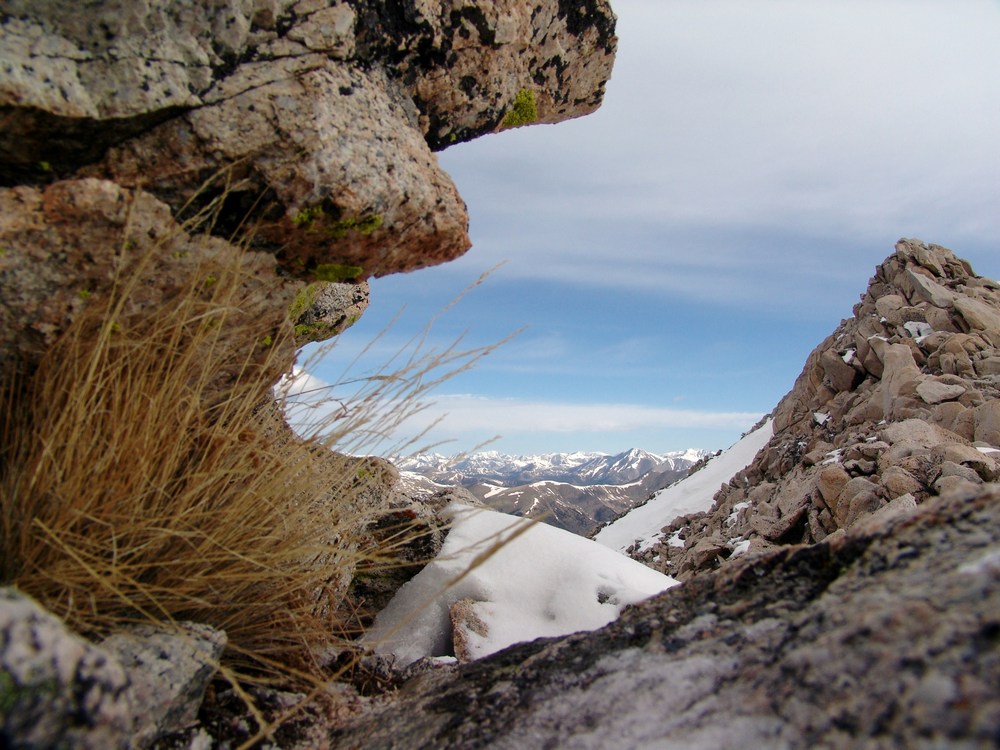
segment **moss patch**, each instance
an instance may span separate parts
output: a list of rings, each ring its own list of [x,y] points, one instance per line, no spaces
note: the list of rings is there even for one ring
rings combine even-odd
[[[312,271],[313,275],[317,280],[327,282],[341,282],[355,280],[361,277],[364,273],[364,269],[359,266],[332,263],[330,264],[320,264]]]
[[[300,319],[314,304],[319,293],[324,286],[320,283],[311,283],[299,290],[289,307],[288,312],[288,317],[293,323]]]
[[[293,225],[298,228],[305,228],[307,231],[312,229],[316,221],[324,217],[324,212],[321,206],[312,206],[300,210],[292,219]]]
[[[55,679],[48,679],[35,684],[20,685],[11,674],[4,670],[0,670],[0,713],[7,714],[26,703],[32,703],[37,704],[42,697],[56,695],[59,691],[59,686]]]
[[[308,232],[321,232],[334,239],[343,239],[349,232],[354,231],[364,236],[369,236],[383,225],[384,218],[380,213],[364,217],[353,217],[336,220],[328,220],[322,206],[312,206],[299,211],[292,219],[293,225]]]
[[[341,239],[350,231],[355,231],[364,236],[369,236],[375,231],[382,226],[383,220],[382,215],[377,214],[372,216],[360,219],[356,218],[340,220],[332,223],[324,229],[328,235],[336,239]]]
[[[530,89],[521,89],[515,97],[514,102],[502,121],[502,128],[507,129],[531,124],[537,121],[538,117],[537,107],[534,92]]]

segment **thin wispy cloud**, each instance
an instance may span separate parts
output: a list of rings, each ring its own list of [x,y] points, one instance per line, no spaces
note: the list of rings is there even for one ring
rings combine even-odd
[[[751,412],[719,412],[670,408],[656,408],[640,404],[618,403],[562,403],[465,395],[440,396],[412,425],[425,428],[438,419],[444,430],[458,433],[492,431],[505,435],[525,433],[604,433],[625,432],[642,429],[709,428],[746,429],[758,420],[763,414]]]

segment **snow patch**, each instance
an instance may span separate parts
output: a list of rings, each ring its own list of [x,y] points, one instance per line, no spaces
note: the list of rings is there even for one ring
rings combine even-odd
[[[488,499],[504,492],[509,489],[501,486],[495,486],[486,493],[483,497],[484,499]]]
[[[773,434],[773,420],[768,419],[760,428],[751,432],[724,453],[708,461],[703,468],[669,487],[656,493],[649,502],[630,511],[599,531],[594,540],[606,546],[623,552],[638,540],[642,546],[654,537],[659,537],[660,531],[678,517],[692,513],[708,511],[712,506],[714,496],[721,486],[729,482],[733,476],[751,463],[759,450],[764,447]]]
[[[734,525],[738,520],[739,512],[750,507],[751,503],[746,501],[742,501],[734,505],[729,515],[725,521],[726,526]]]
[[[827,453],[825,458],[820,465],[829,465],[842,462],[843,449],[837,449],[828,453]]]
[[[925,322],[915,321],[905,322],[903,327],[910,335],[913,338],[919,343],[925,338],[933,332],[932,326]]]
[[[667,545],[682,548],[685,546],[685,541],[682,537],[682,531],[677,529],[667,540]]]
[[[1000,574],[1000,548],[993,548],[985,553],[975,560],[959,567],[957,572],[970,575],[995,575]]]
[[[738,540],[734,545],[729,559],[735,558],[744,554],[749,550],[750,544],[750,540]]]
[[[468,633],[470,650],[478,659],[515,643],[599,628],[616,619],[622,609],[675,585],[679,582],[594,542],[553,527],[488,510],[452,503],[442,513],[452,519],[452,527],[438,556],[397,593],[362,640],[380,653],[396,655],[398,665],[406,665],[422,657],[448,655],[451,639],[449,607],[460,599],[474,599],[473,611],[486,625],[486,635]]]

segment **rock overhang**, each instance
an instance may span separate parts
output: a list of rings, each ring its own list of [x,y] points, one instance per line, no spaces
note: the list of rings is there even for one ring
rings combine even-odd
[[[113,0],[82,14],[74,2],[9,0],[0,9],[0,117],[0,187],[12,212],[0,227],[0,275],[24,292],[6,295],[5,352],[31,358],[76,314],[81,274],[92,292],[99,292],[113,273],[109,254],[75,243],[107,240],[108,214],[88,194],[111,195],[128,205],[142,204],[162,222],[149,236],[177,235],[206,205],[214,204],[213,233],[239,251],[261,256],[253,273],[262,280],[271,264],[270,304],[283,313],[305,283],[360,282],[370,277],[408,271],[452,260],[470,248],[467,207],[433,152],[515,124],[552,123],[589,113],[600,105],[616,51],[615,18],[607,0],[524,2],[328,0],[184,0],[153,4]],[[58,235],[59,252],[40,256],[24,227],[39,237]],[[100,232],[69,232],[52,217],[72,213],[81,225],[94,221]],[[152,197],[167,210],[152,210],[143,196]]]

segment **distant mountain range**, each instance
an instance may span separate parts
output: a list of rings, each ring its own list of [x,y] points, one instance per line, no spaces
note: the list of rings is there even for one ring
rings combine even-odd
[[[657,491],[684,477],[690,467],[703,457],[703,452],[694,449],[657,455],[637,448],[618,454],[583,452],[513,456],[490,450],[457,458],[430,454],[394,460],[410,492],[431,493],[446,487],[462,486],[491,508],[523,517],[538,518],[554,526],[587,536],[599,526],[621,515]]]

